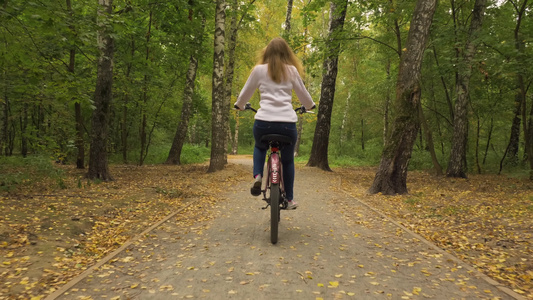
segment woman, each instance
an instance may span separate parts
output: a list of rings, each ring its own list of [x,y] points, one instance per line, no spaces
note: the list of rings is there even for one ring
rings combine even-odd
[[[312,109],[316,106],[302,81],[303,68],[301,63],[283,38],[274,38],[263,51],[257,64],[253,69],[234,106],[243,110],[257,88],[260,93],[260,108],[256,114],[253,130],[255,142],[253,157],[253,169],[254,181],[251,191],[252,195],[257,196],[261,194],[261,187],[263,171],[268,144],[261,142],[261,136],[268,134],[282,134],[290,137],[292,141],[291,145],[286,146],[281,149],[281,157],[286,197],[288,201],[288,209],[294,209],[298,206],[293,196],[293,191],[295,171],[294,162],[294,149],[297,138],[297,131],[296,126],[297,116],[292,106],[292,91],[294,91],[302,104],[307,109]]]

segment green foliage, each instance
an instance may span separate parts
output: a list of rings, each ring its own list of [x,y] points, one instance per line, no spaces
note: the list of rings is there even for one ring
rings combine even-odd
[[[187,144],[185,144],[182,151],[181,160],[182,164],[202,163],[208,160],[210,156],[210,149],[205,147],[198,146]]]
[[[46,156],[35,155],[37,156],[29,156],[25,158],[17,157],[0,157],[0,166],[2,166],[2,172],[0,172],[0,191],[7,192],[22,188],[31,187],[37,185],[52,185],[56,184],[56,186],[63,189],[67,187],[64,181],[65,176],[63,170],[54,165],[53,160]]]
[[[124,148],[129,163],[138,163],[141,143],[140,126],[145,115],[148,147],[147,164],[164,162],[180,117],[185,74],[191,53],[195,52],[200,61],[188,134],[190,143],[183,150],[182,162],[204,161],[210,137],[212,53],[213,3],[207,0],[158,2],[136,1],[115,1],[112,22],[115,40],[114,81],[108,147],[112,162],[121,163]],[[96,43],[96,2],[88,0],[72,1],[72,11],[68,10],[64,1],[34,1],[10,0],[2,9],[0,54],[0,124],[8,123],[0,133],[0,153],[10,155],[23,153],[54,156],[72,164],[77,154],[74,103],[81,104],[82,133],[87,156],[90,139],[98,51]],[[385,120],[393,121],[396,77],[414,6],[414,1],[398,0],[394,1],[349,1],[344,34],[341,38],[341,50],[329,144],[329,160],[332,165],[377,165],[380,160]],[[518,36],[522,47],[518,49],[514,34],[517,17],[516,7],[509,1],[489,5],[472,70],[467,161],[469,172],[477,172],[477,162],[483,172],[497,172],[508,142],[517,92],[517,75],[521,74],[527,87],[533,78],[533,54],[532,50],[533,22],[525,21],[531,19],[532,5],[529,0]],[[455,95],[455,81],[474,2],[466,2],[451,9],[451,2],[441,2],[437,8],[431,31],[431,41],[425,54],[422,72],[422,107],[433,138],[439,162],[446,167],[453,132],[452,117]],[[283,34],[286,0],[267,0],[228,6],[227,13],[241,19],[237,40],[235,72],[231,102],[235,100],[256,61],[256,54],[270,39]],[[330,1],[294,2],[291,23],[291,32],[287,39],[304,64],[306,71],[305,83],[315,102],[319,102],[323,68],[322,64],[328,27]],[[240,114],[239,154],[251,154],[253,149],[252,114]],[[410,169],[432,169],[426,140],[418,140],[412,155]],[[309,155],[314,134],[315,118],[306,116],[299,156]],[[522,176],[527,168],[522,163],[515,166],[505,164],[503,171]],[[519,158],[524,157],[523,133],[520,141]],[[69,70],[71,49],[75,56],[73,70]],[[526,108],[531,106],[530,88],[526,96]],[[257,108],[258,94],[251,101]],[[236,122],[232,117],[230,127],[234,130]]]
[[[331,166],[370,166],[377,165],[381,159],[382,146],[379,139],[370,139],[365,143],[365,147],[363,150],[360,143],[353,141],[348,142],[340,148],[336,147],[335,144],[330,143],[330,150],[329,161]]]
[[[181,164],[187,164],[202,163],[208,160],[210,156],[210,149],[205,147],[194,145],[188,144],[184,144],[181,155]],[[150,147],[148,154],[144,162],[146,164],[161,164],[165,162],[168,156],[171,145],[166,143],[162,143]],[[122,154],[117,153],[112,155],[109,159],[111,163],[123,163],[122,158]],[[139,156],[139,152],[133,151],[128,153],[128,157],[132,158],[132,162],[137,162],[137,157]]]

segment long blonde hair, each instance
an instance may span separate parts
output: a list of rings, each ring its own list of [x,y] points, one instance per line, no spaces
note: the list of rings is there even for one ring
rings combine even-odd
[[[286,65],[291,65],[295,67],[302,78],[304,77],[304,73],[302,64],[299,59],[294,53],[286,41],[282,37],[277,37],[270,41],[268,45],[262,51],[260,55],[259,62],[261,64],[268,64],[268,74],[274,82],[279,83],[288,79]]]

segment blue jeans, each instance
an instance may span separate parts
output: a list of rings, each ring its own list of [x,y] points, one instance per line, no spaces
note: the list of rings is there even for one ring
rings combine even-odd
[[[271,122],[256,120],[253,127],[253,132],[255,140],[255,145],[253,155],[253,173],[254,177],[259,174],[263,176],[264,165],[267,152],[269,145],[261,142],[261,136],[268,134],[280,134],[285,135],[291,138],[293,144],[284,146],[280,149],[284,184],[287,200],[293,200],[293,192],[295,172],[294,159],[294,150],[297,139],[297,131],[295,123],[275,122]]]

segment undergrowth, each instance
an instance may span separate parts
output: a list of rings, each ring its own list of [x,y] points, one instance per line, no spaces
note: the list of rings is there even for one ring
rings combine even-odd
[[[31,186],[37,186],[41,187],[50,186],[63,189],[66,188],[64,180],[64,172],[53,160],[45,156],[29,156],[25,158],[18,156],[11,156],[9,157],[0,157],[0,164],[2,167],[2,172],[0,172],[0,191],[5,192],[9,192],[19,188]]]

